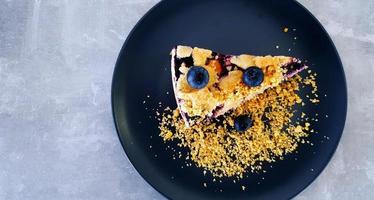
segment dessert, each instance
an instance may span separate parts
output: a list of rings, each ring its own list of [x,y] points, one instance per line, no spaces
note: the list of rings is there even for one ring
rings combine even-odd
[[[157,112],[159,123],[160,135],[165,142],[178,142],[172,159],[184,158],[187,166],[195,165],[200,168],[204,169],[204,174],[209,171],[215,178],[230,177],[243,178],[249,171],[255,173],[261,172],[265,173],[268,168],[267,164],[285,159],[286,154],[295,153],[298,147],[303,144],[314,145],[306,139],[311,133],[318,133],[313,128],[312,122],[319,120],[302,111],[304,106],[319,103],[316,78],[317,74],[309,70],[302,74],[297,74],[308,67],[298,59],[286,56],[257,56],[245,54],[241,55],[224,55],[210,50],[185,46],[176,46],[171,53],[171,67],[173,87],[178,107],[172,109],[168,107],[164,109],[161,115]],[[185,154],[177,151],[180,147],[188,150]]]
[[[239,55],[225,55],[205,49],[195,47],[183,46],[177,46],[171,52],[171,67],[173,86],[175,96],[181,116],[187,126],[190,126],[196,122],[197,118],[206,118],[210,119],[219,117],[227,112],[236,108],[242,104],[262,93],[266,90],[277,86],[285,80],[289,79],[307,67],[298,59],[293,57],[283,56],[257,56],[245,54]]]

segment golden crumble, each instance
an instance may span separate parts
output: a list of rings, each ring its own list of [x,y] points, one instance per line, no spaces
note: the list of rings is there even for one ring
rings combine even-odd
[[[252,99],[242,104],[234,110],[214,120],[209,120],[202,118],[195,119],[197,122],[187,128],[177,109],[173,110],[169,108],[165,109],[160,120],[159,128],[161,137],[167,142],[173,140],[178,142],[178,146],[189,150],[185,158],[193,161],[198,166],[218,177],[233,177],[242,178],[244,173],[248,171],[257,172],[261,170],[264,163],[270,163],[283,158],[287,154],[295,151],[300,143],[306,143],[305,139],[309,134],[311,123],[300,121],[293,123],[295,112],[295,105],[300,105],[304,104],[303,100],[298,93],[300,87],[311,86],[313,91],[317,90],[315,82],[315,76],[303,79],[297,75],[258,95]],[[233,127],[235,117],[243,114],[250,115],[254,125],[249,129],[243,132],[237,132]],[[302,118],[305,118],[306,113],[302,113]],[[245,190],[245,186],[241,189]]]
[[[176,56],[177,54],[178,58],[182,58],[189,57],[191,54],[193,50],[191,47],[185,46],[179,46],[177,47],[177,51]]]

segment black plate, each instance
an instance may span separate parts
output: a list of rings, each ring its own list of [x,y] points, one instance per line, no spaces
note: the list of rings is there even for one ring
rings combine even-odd
[[[317,177],[330,160],[338,144],[345,123],[347,104],[347,93],[344,72],[337,52],[330,38],[319,22],[303,7],[294,0],[165,0],[160,2],[143,17],[129,35],[122,49],[114,72],[112,90],[112,108],[118,134],[126,154],[140,174],[157,190],[171,199],[288,199],[299,193]],[[267,174],[248,174],[248,177],[235,183],[229,178],[219,182],[213,182],[210,175],[203,176],[202,170],[195,167],[186,167],[182,159],[172,160],[172,150],[166,150],[166,145],[159,136],[158,124],[153,109],[158,107],[158,102],[175,107],[170,75],[169,52],[176,44],[204,47],[220,52],[230,54],[250,53],[258,55],[292,55],[308,61],[311,68],[318,73],[318,83],[321,102],[318,106],[308,105],[299,109],[310,115],[318,114],[321,120],[312,127],[319,132],[309,138],[315,146],[301,145],[297,153],[286,156],[284,160],[275,163],[272,168],[267,167]],[[282,32],[284,27],[289,27],[289,33]],[[242,192],[241,185],[246,186],[246,190]],[[202,186],[205,181],[207,187]]]

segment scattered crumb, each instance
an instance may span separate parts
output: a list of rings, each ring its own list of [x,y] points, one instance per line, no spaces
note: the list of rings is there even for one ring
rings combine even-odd
[[[147,102],[145,100],[141,103],[145,104]]]
[[[203,185],[205,187],[207,187],[207,183],[204,182]]]
[[[208,121],[203,119],[197,119],[197,122],[190,127],[186,127],[184,122],[180,116],[178,109],[174,109],[166,108],[162,114],[159,127],[161,131],[160,136],[166,141],[177,141],[179,147],[186,148],[190,151],[184,157],[188,157],[197,166],[202,168],[205,176],[206,171],[211,172],[214,177],[233,177],[242,178],[244,173],[248,171],[257,172],[265,171],[262,169],[263,163],[270,163],[283,159],[285,155],[296,151],[297,147],[302,143],[310,143],[305,139],[309,135],[311,123],[297,123],[299,124],[292,123],[291,118],[295,115],[293,106],[297,104],[305,105],[304,100],[300,97],[298,93],[300,86],[310,86],[316,93],[315,74],[310,73],[308,77],[303,79],[299,76],[294,77],[274,88],[268,90],[242,105],[225,116],[221,121],[215,120]],[[250,114],[255,124],[245,132],[237,132],[231,128],[233,125],[235,117],[244,114]],[[308,121],[305,113],[301,113],[301,119]],[[182,154],[179,152],[178,157],[181,158]],[[263,118],[267,119],[267,123],[264,122]],[[316,98],[315,103],[320,102]]]
[[[150,98],[150,95],[145,96],[148,98]]]
[[[280,46],[276,45],[276,48],[279,49],[279,47]]]
[[[245,186],[241,186],[241,187],[243,191],[247,188]]]
[[[164,141],[168,140],[172,138],[173,134],[171,131],[167,131],[164,136],[164,138],[163,136]]]
[[[294,37],[294,40],[297,40],[297,37]]]
[[[286,27],[283,29],[283,32],[287,33],[289,29]]]
[[[303,111],[301,114],[301,118],[304,118],[306,115]]]

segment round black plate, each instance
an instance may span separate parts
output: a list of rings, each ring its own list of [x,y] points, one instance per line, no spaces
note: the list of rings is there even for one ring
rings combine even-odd
[[[126,154],[140,174],[159,192],[172,199],[289,199],[300,192],[313,181],[329,162],[339,142],[346,118],[347,96],[346,84],[342,65],[336,50],[330,38],[319,22],[303,7],[294,0],[165,0],[160,2],[144,16],[129,35],[122,49],[114,72],[112,90],[112,105],[116,128]],[[153,109],[157,108],[160,101],[165,105],[176,108],[171,82],[169,52],[177,44],[203,47],[227,54],[251,53],[257,55],[292,55],[308,61],[311,68],[318,73],[318,83],[321,102],[318,106],[309,105],[298,109],[310,115],[318,114],[320,119],[313,128],[319,132],[309,138],[314,145],[301,145],[297,153],[286,156],[283,160],[266,167],[267,173],[255,174],[249,173],[247,177],[235,183],[229,178],[214,182],[211,175],[204,176],[201,169],[193,166],[187,168],[183,159],[172,159],[173,152],[165,149],[168,145],[175,146],[175,144],[165,144],[159,136],[158,123]],[[284,27],[290,28],[287,33],[282,32]],[[241,185],[247,186],[244,192]]]

